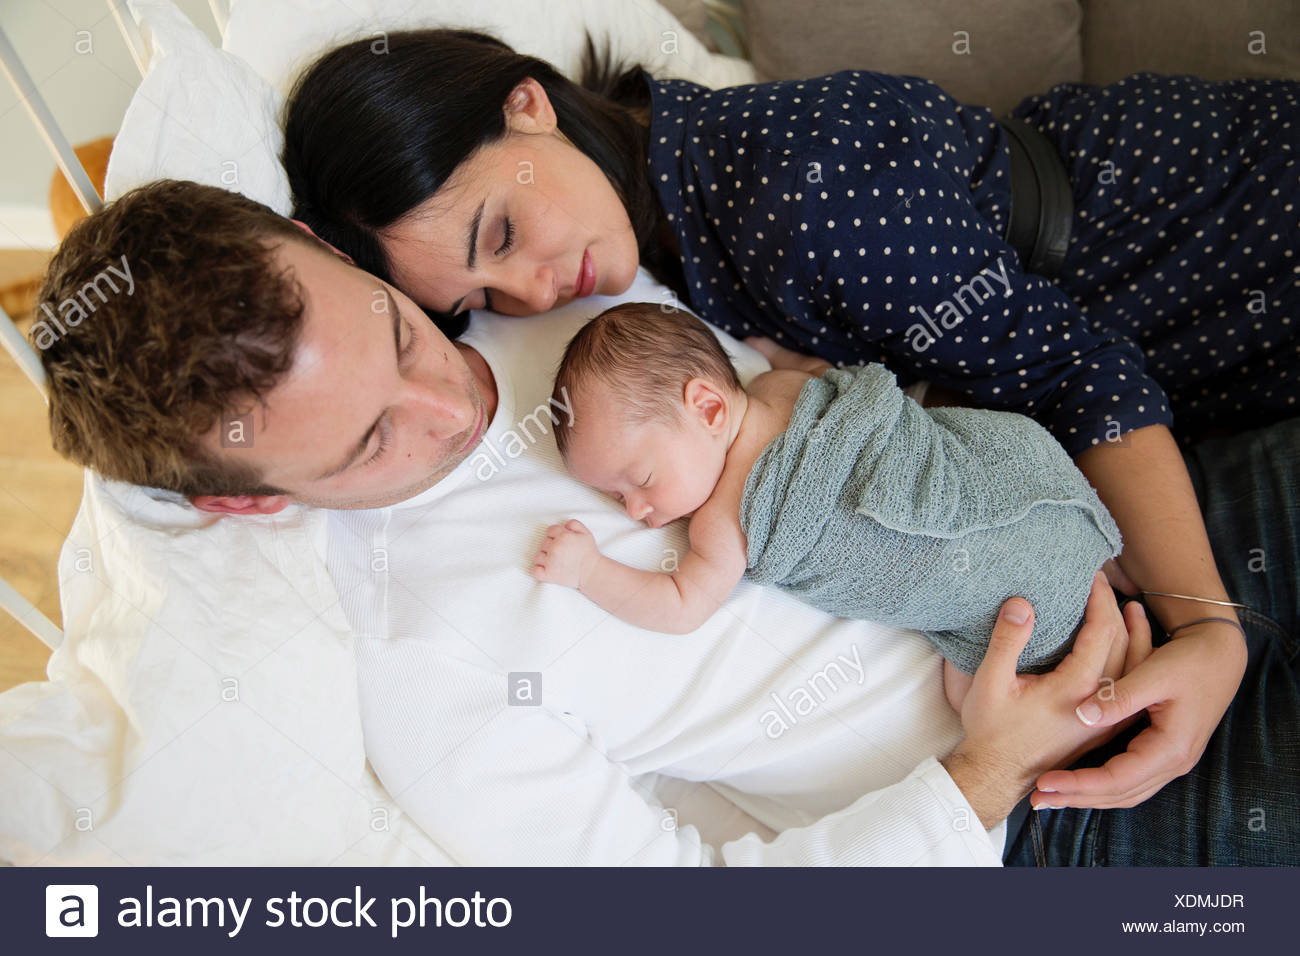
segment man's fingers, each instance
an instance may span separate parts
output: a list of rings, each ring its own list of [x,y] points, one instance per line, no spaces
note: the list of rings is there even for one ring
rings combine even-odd
[[[1112,587],[1130,597],[1136,597],[1141,591],[1124,571],[1116,559],[1111,558],[1103,566],[1103,570],[1109,583]]]
[[[1012,597],[1003,604],[993,630],[985,656],[977,672],[977,678],[981,673],[996,678],[1014,678],[1019,657],[1029,640],[1033,630],[1034,614],[1032,606],[1024,598]]]
[[[1124,674],[1131,672],[1150,656],[1153,648],[1151,627],[1143,606],[1139,601],[1131,601],[1124,608],[1125,621],[1129,632],[1129,640],[1124,667]]]
[[[1094,576],[1085,611],[1085,619],[1069,655],[1057,668],[1058,672],[1085,682],[1088,688],[1104,674],[1105,665],[1120,632],[1124,628],[1123,620],[1104,574],[1098,571]]]

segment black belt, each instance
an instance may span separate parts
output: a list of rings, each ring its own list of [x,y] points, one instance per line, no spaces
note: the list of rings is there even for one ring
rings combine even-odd
[[[1058,274],[1068,249],[1073,215],[1072,193],[1067,171],[1056,148],[1048,138],[1023,120],[1013,117],[998,120],[1006,132],[1010,148],[1011,172],[1011,206],[1005,238],[1016,250],[1026,271],[1052,277]]]

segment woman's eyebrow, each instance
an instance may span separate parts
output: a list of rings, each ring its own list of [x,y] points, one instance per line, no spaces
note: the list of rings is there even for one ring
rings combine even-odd
[[[479,205],[471,221],[467,236],[467,269],[472,272],[476,269],[477,255],[477,238],[485,206],[486,200],[482,200]]]
[[[467,233],[467,269],[471,272],[475,271],[477,259],[477,241],[483,215],[486,200],[481,201],[472,218]],[[453,315],[457,312],[466,297],[462,296],[448,309],[446,314]]]

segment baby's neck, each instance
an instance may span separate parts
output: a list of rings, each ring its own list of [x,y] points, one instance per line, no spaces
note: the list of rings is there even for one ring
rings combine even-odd
[[[745,418],[749,415],[753,405],[750,394],[742,388],[734,391],[731,396],[732,405],[729,417],[729,431],[726,442],[726,447],[729,453],[744,428]]]

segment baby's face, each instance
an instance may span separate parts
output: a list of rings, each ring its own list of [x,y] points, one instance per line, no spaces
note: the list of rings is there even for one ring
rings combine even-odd
[[[617,499],[625,508],[630,517],[655,529],[694,512],[710,497],[725,466],[727,443],[683,407],[680,420],[672,424],[657,421],[630,426],[614,392],[603,385],[593,387],[585,400],[574,400],[574,421],[567,459],[568,470],[580,481]]]

